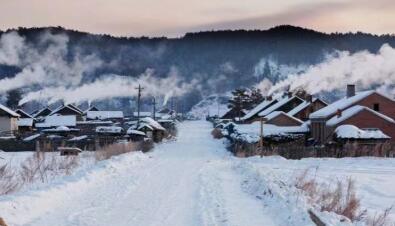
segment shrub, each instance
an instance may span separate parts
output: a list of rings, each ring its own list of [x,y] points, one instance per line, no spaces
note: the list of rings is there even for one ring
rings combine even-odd
[[[392,207],[385,209],[381,214],[377,214],[372,217],[368,217],[366,221],[366,225],[369,226],[391,226],[395,225],[395,222],[389,222],[388,217],[388,216],[391,211],[393,207]]]
[[[309,198],[313,203],[319,206],[321,211],[335,212],[340,215],[344,216],[348,218],[352,221],[360,221],[364,218],[366,214],[366,210],[360,210],[360,199],[356,196],[355,189],[355,182],[350,178],[345,181],[338,181],[334,187],[330,186],[326,184],[317,182],[315,175],[313,178],[308,177],[309,171],[305,170],[300,176],[296,177],[295,187],[303,191]]]
[[[44,152],[36,152],[30,157],[25,160],[21,165],[20,177],[24,184],[33,182],[38,179],[42,182],[47,182],[49,178],[57,176],[61,174],[70,174],[73,169],[78,166],[78,162],[79,158],[78,156],[55,156],[55,153],[51,153],[48,159],[48,153]]]
[[[20,182],[19,184],[17,176],[14,171],[12,171],[8,165],[2,165],[4,166],[0,166],[0,195],[3,195],[11,193],[15,191],[20,187]]]
[[[213,138],[218,139],[224,138],[223,137],[223,135],[220,129],[216,128],[214,128],[211,133],[213,137]]]

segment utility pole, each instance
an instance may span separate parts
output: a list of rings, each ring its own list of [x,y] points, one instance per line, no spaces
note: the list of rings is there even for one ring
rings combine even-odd
[[[156,120],[156,99],[157,98],[153,97],[153,102],[152,100],[153,108],[153,119]]]
[[[137,118],[138,116],[137,122],[137,126],[139,126],[140,122],[140,105],[141,93],[144,88],[139,84],[140,85],[136,88],[134,88],[138,90],[138,96],[137,105],[138,113]]]
[[[262,158],[263,154],[263,150],[264,136],[263,132],[264,132],[263,130],[264,124],[266,120],[265,118],[261,117],[260,120],[260,155]]]

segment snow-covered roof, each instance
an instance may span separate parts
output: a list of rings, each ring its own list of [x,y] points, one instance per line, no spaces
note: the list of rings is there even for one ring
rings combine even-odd
[[[66,108],[72,110],[70,111],[74,111],[77,114],[82,114],[82,111],[78,108],[75,106],[71,104],[67,104],[69,105],[62,105],[57,108],[50,113],[50,115],[52,115],[56,114],[60,111]]]
[[[48,129],[41,130],[44,132],[66,132],[79,131],[79,129],[71,128],[70,128],[66,126],[57,126],[59,127]]]
[[[144,136],[147,135],[143,132],[138,130],[136,130],[132,127],[131,127],[127,130],[127,134],[131,135],[129,134],[138,135]]]
[[[21,116],[19,117],[28,118],[32,118],[34,117],[30,114],[21,109],[17,109],[15,112]]]
[[[304,122],[299,119],[287,114],[288,113],[286,113],[282,111],[274,111],[264,117],[268,120],[266,121],[268,121],[277,117],[281,115],[283,115],[296,121],[302,124]]]
[[[34,118],[36,118],[40,116],[40,114],[41,114],[46,111],[49,112],[43,116],[45,116],[49,115],[52,111],[47,107],[44,108],[39,110],[33,113],[32,113]]]
[[[33,126],[33,118],[19,118],[17,122],[17,124],[19,127],[28,126],[30,127]]]
[[[266,108],[271,104],[276,101],[278,100],[266,100],[262,102],[255,107],[251,110],[243,117],[242,116],[241,120],[247,120],[249,119]]]
[[[241,139],[245,140],[248,142],[255,142],[259,141],[260,137],[260,133],[261,127],[260,122],[253,122],[255,123],[247,124],[238,124],[234,127],[235,132],[234,136]],[[298,126],[278,126],[270,124],[263,124],[263,136],[266,137],[279,135],[283,135],[296,134],[305,133],[309,131],[308,127],[304,125]]]
[[[102,120],[109,119],[120,119],[124,118],[124,115],[122,111],[88,111],[87,114],[87,119],[98,119]]]
[[[307,107],[311,105],[309,104],[313,104],[312,103],[308,101],[304,101],[286,114],[289,114],[287,115],[293,116],[305,109]]]
[[[98,133],[110,133],[117,134],[122,133],[123,129],[122,127],[114,126],[99,126],[98,128],[97,126],[95,131]]]
[[[99,111],[99,109],[95,106],[91,106],[83,112],[86,114],[88,111]]]
[[[76,122],[78,126],[79,125],[102,125],[113,124],[113,122],[111,121],[104,121],[96,120],[92,120],[90,121],[78,121]]]
[[[140,112],[140,117],[148,117],[152,115],[152,112]],[[138,116],[138,112],[133,112],[133,116],[136,117]]]
[[[167,130],[163,127],[162,126],[162,125],[150,117],[147,117],[143,118],[139,121],[147,123],[149,125],[155,129],[160,130]]]
[[[302,100],[302,99],[296,96],[293,96],[289,98],[290,97],[286,96],[281,99],[276,103],[264,110],[257,115],[261,116],[265,116],[276,110],[281,107],[293,100],[295,99],[299,99]]]
[[[374,93],[376,93],[376,91],[372,90],[369,91],[359,92],[355,95],[349,98],[345,97],[317,111],[310,114],[310,118],[326,118],[336,113],[338,109],[342,110],[349,107],[354,104],[362,100],[370,95]]]
[[[141,123],[138,127],[137,129],[140,130],[144,128],[145,127],[149,129],[150,130],[154,130],[153,127],[146,123]]]
[[[31,141],[41,136],[41,134],[37,133],[39,134],[35,134],[30,136],[23,139],[23,141]]]
[[[334,116],[329,120],[325,123],[329,126],[333,126],[336,125],[345,120],[351,117],[364,110],[368,111],[386,120],[391,123],[395,123],[395,121],[391,118],[378,112],[373,110],[369,108],[364,106],[357,105],[352,107],[351,107],[341,112],[341,116],[340,117],[336,115]]]
[[[338,127],[337,127],[335,131],[336,135],[338,138],[349,139],[390,139],[390,137],[385,134],[380,130],[379,129],[371,130],[363,130],[353,125],[342,125]]]
[[[0,105],[0,110],[1,110],[5,112],[11,116],[16,117],[20,117],[20,115],[14,111],[7,107],[1,104]]]
[[[87,139],[89,137],[87,135],[84,135],[80,136],[74,137],[68,140],[69,141],[79,141]]]
[[[52,116],[47,116],[44,118],[44,122],[38,123],[35,124],[36,127],[41,128],[56,127],[60,126],[75,127],[76,125],[76,116],[74,115],[64,115],[66,116],[58,115],[50,115]]]

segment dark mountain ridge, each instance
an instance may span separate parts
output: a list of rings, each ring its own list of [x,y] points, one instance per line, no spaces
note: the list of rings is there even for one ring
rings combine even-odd
[[[12,29],[5,31],[0,31],[0,35],[14,31],[25,38],[26,42],[33,47],[40,48],[38,44],[40,36],[45,32],[67,35],[69,39],[68,48],[70,54],[88,55],[93,54],[103,60],[104,64],[90,75],[94,77],[109,73],[131,76],[137,76],[142,73],[148,68],[155,70],[155,76],[162,77],[167,76],[171,68],[177,68],[178,75],[186,80],[199,79],[202,88],[198,92],[203,95],[228,91],[241,85],[248,86],[255,84],[257,80],[255,68],[261,59],[270,59],[278,64],[287,65],[309,65],[321,62],[326,55],[338,50],[343,51],[355,52],[365,50],[372,52],[378,51],[381,46],[386,43],[393,47],[395,46],[395,35],[377,35],[359,32],[355,33],[324,33],[304,28],[286,25],[282,25],[266,30],[242,30],[206,31],[194,33],[188,33],[179,38],[153,37],[115,37],[110,35],[94,34],[57,27],[25,28]],[[22,69],[11,66],[0,65],[0,77],[11,76]],[[272,75],[266,70],[259,78],[267,77],[273,80],[279,79],[277,75]]]

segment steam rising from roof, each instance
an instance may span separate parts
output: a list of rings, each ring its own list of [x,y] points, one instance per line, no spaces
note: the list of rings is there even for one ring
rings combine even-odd
[[[385,43],[377,53],[371,53],[367,51],[363,51],[352,54],[348,52],[337,52],[335,56],[328,58],[323,62],[309,67],[305,72],[298,74],[291,74],[285,79],[273,85],[267,93],[274,93],[288,89],[295,90],[302,88],[312,94],[316,94],[325,91],[327,92],[345,88],[346,84],[354,84],[361,89],[375,87],[379,90],[391,94],[395,94],[395,49]]]

